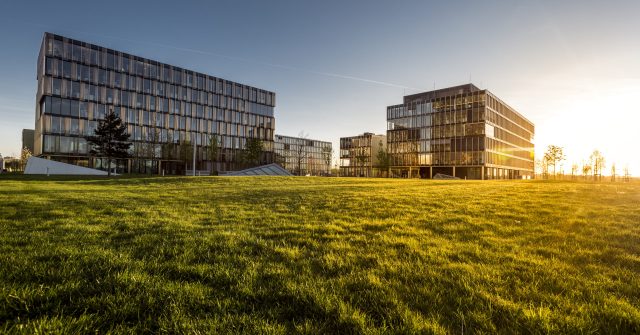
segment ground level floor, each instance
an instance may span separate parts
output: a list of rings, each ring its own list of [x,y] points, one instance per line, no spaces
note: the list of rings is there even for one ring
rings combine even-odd
[[[122,174],[139,174],[162,175],[180,175],[191,174],[194,170],[193,160],[184,161],[180,160],[162,159],[129,158],[123,159],[112,159],[111,164],[111,169],[113,173]],[[107,158],[100,158],[81,156],[42,155],[39,157],[65,163],[107,171],[109,164]],[[196,160],[195,165],[195,171],[197,175],[207,175],[214,171],[219,172],[240,170],[247,167],[242,164],[231,162],[214,162],[206,160]]]
[[[532,179],[534,175],[533,171],[516,169],[507,167],[489,166],[396,166],[390,168],[389,175],[393,178],[418,178],[431,179],[438,174],[455,177],[462,179]]]

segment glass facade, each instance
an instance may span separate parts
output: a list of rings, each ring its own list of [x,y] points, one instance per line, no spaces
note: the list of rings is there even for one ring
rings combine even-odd
[[[350,137],[344,137],[340,138],[340,176],[365,177],[376,177],[381,176],[384,171],[380,171],[378,164],[378,153],[380,150],[385,151],[387,148],[387,137],[384,135],[376,135],[372,133],[365,133],[361,135]]]
[[[240,163],[237,157],[248,138],[257,138],[263,142],[266,162],[273,162],[273,150],[275,93],[113,50],[45,32],[38,61],[38,86],[36,112],[35,155],[57,160],[87,166],[100,167],[100,159],[92,159],[88,154],[89,149],[85,137],[92,134],[98,123],[111,110],[118,114],[127,126],[134,144],[131,148],[132,158],[120,162],[120,169],[125,172],[182,173],[188,163],[190,169],[194,142],[197,158],[196,169],[207,171],[212,163],[218,171],[236,170]],[[207,159],[206,148],[212,136],[218,136],[220,148],[219,158],[212,162]]]
[[[312,175],[316,176],[323,175],[329,175],[331,171],[332,151],[332,144],[329,142],[297,137],[293,137],[280,135],[275,135],[274,147],[275,161],[294,175]]]
[[[499,179],[532,178],[534,173],[534,147],[532,142],[534,134],[534,125],[487,90],[482,90],[471,84],[404,96],[404,104],[387,107],[387,141],[391,164],[391,173],[393,177],[431,178],[438,173],[471,179]]]

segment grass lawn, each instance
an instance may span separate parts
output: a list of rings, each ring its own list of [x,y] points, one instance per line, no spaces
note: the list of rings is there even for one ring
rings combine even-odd
[[[450,181],[272,177],[199,177],[97,179],[0,177],[0,332],[17,333],[285,333],[550,333],[640,333],[640,182],[616,183],[533,181]]]

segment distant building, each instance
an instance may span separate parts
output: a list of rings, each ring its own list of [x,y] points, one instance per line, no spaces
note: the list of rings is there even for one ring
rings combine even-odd
[[[505,179],[532,178],[534,174],[534,124],[487,90],[483,90],[471,84],[470,84],[405,96],[402,104],[387,107],[387,136],[388,150],[391,160],[391,172],[393,177],[432,178],[436,173],[471,179]]]
[[[132,158],[117,160],[118,172],[183,174],[185,169],[192,169],[192,151],[195,144],[197,170],[208,170],[213,164],[216,171],[238,170],[242,165],[240,158],[247,139],[259,139],[265,145],[260,163],[272,163],[273,151],[275,93],[119,51],[45,32],[38,59],[34,155],[67,163],[102,169],[106,169],[106,159],[90,156],[86,136],[92,135],[98,124],[111,109],[125,122],[133,143],[131,150]],[[217,160],[209,160],[206,149],[212,136],[217,136],[220,147]]]
[[[5,168],[4,161],[4,159],[0,153],[0,173],[2,173]]]
[[[312,139],[279,135],[275,134],[274,145],[275,161],[294,175],[327,175],[331,173],[332,151],[332,146],[331,142],[316,140]]]
[[[384,135],[378,135],[368,132],[361,135],[349,137],[344,137],[340,138],[340,176],[368,177],[376,177],[381,176],[383,171],[379,170],[378,151],[386,151],[387,145],[387,137]]]
[[[31,129],[23,129],[22,132],[22,146],[21,150],[25,148],[27,148],[32,155],[34,152],[34,142],[35,130]]]

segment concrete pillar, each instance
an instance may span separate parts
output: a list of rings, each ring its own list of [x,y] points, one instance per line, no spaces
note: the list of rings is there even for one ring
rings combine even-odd
[[[457,176],[456,175],[456,167],[455,166],[451,167],[453,168],[453,177]]]
[[[481,180],[484,180],[485,178],[485,168],[483,165],[481,168]]]
[[[431,165],[429,168],[429,178],[432,179],[433,177],[433,168]]]

